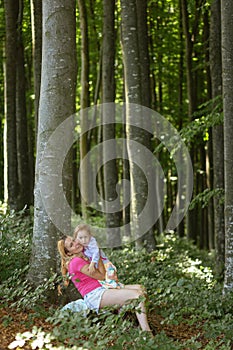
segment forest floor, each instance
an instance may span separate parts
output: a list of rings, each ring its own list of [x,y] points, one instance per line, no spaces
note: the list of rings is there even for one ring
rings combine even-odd
[[[7,350],[10,343],[15,340],[16,334],[31,330],[33,326],[40,328],[45,332],[49,332],[53,326],[45,320],[46,319],[41,317],[37,318],[33,312],[24,311],[20,312],[12,312],[12,308],[0,308],[0,317],[1,321],[0,326],[0,350]],[[162,331],[166,333],[167,336],[181,343],[186,341],[194,337],[203,346],[198,349],[204,349],[208,343],[208,341],[204,336],[202,329],[197,327],[194,325],[189,325],[184,323],[177,325],[167,325],[162,323],[162,317],[153,311],[149,315],[149,322],[154,333],[154,334],[158,333]],[[32,349],[28,346],[24,346],[24,349]],[[189,350],[185,345],[184,346],[184,350]]]

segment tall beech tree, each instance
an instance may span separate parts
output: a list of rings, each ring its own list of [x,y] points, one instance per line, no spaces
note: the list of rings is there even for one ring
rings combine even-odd
[[[33,61],[33,76],[34,94],[35,98],[34,99],[35,131],[35,135],[37,135],[38,116],[39,102],[40,93],[41,75],[41,71],[42,49],[42,0],[30,0],[31,14],[32,37],[33,51],[32,49]]]
[[[17,24],[19,9],[19,2],[12,0],[4,0],[5,16],[6,35],[5,46],[5,53],[6,57],[5,64],[5,114],[6,118],[5,129],[5,148],[4,152],[7,156],[4,160],[4,184],[5,200],[12,209],[19,209],[17,204],[18,190],[18,177],[17,154],[17,141],[16,118],[16,68],[15,59],[17,56]]]
[[[131,146],[131,139],[146,147],[148,136],[143,127],[143,117],[141,114],[142,97],[141,80],[139,45],[138,37],[137,8],[136,0],[124,1],[126,0],[121,0],[122,44],[124,70],[125,86],[126,118],[126,126],[127,148],[129,157],[130,173],[131,195],[131,222],[132,232],[136,241],[137,246],[141,247],[143,242],[141,238],[143,229],[139,217],[146,203],[148,194],[147,181],[146,179],[147,169],[140,169],[135,161],[136,151]],[[138,108],[134,109],[133,104],[138,105]],[[137,113],[137,119],[133,120],[136,116]]]
[[[57,178],[57,171],[61,171],[61,169],[54,170],[53,165],[59,163],[59,159],[60,155],[56,153],[59,146],[62,154],[61,144],[65,144],[66,140],[72,137],[72,130],[68,135],[64,132],[59,139],[56,144],[52,145],[52,154],[46,159],[47,163],[43,163],[43,153],[46,149],[49,139],[53,132],[58,130],[59,125],[73,114],[75,110],[76,64],[76,47],[75,4],[75,0],[67,0],[65,3],[61,0],[47,0],[43,2],[43,32],[42,65],[38,132],[36,162],[34,223],[32,252],[30,268],[28,277],[34,284],[39,285],[44,279],[50,276],[51,270],[55,271],[57,262],[57,248],[56,246],[59,232],[53,221],[48,214],[45,205],[45,201],[50,201],[47,204],[50,213],[54,214],[56,218],[60,220],[62,227],[66,228],[66,232],[70,232],[70,213],[65,211],[58,199],[57,194],[60,188],[54,188],[54,183]],[[63,176],[64,180],[63,185],[68,198],[70,197],[71,183],[71,167],[63,164],[59,165],[63,167]],[[42,199],[41,187],[43,180],[43,176],[47,174],[48,180],[46,184],[46,193]],[[71,160],[67,154],[68,162],[71,166]],[[58,187],[62,187],[61,183]]]
[[[18,210],[22,209],[33,204],[33,175],[30,169],[34,165],[30,164],[28,129],[26,94],[27,94],[24,52],[23,28],[24,0],[18,0],[14,2],[8,1],[5,4],[6,36],[5,47],[6,58],[5,69],[5,109],[6,121],[5,126],[6,130],[5,135],[5,154],[8,155],[4,158],[5,166],[5,201],[8,200],[9,208]]]
[[[137,25],[138,45],[139,52],[140,72],[141,103],[144,106],[151,108],[151,100],[150,71],[149,43],[148,33],[147,16],[147,8],[148,0],[136,0]],[[154,225],[141,240],[141,244],[146,240],[148,249],[152,251],[155,247]],[[143,144],[150,150],[152,150],[152,143],[151,141],[152,135],[144,129]],[[147,168],[144,170],[148,176],[151,176],[151,164],[148,164]],[[157,196],[155,203],[155,211],[159,207],[159,203],[157,203],[161,200]],[[154,182],[154,191],[156,188],[156,182]],[[143,121],[142,124],[143,127]]]
[[[85,109],[89,106],[90,101],[89,90],[89,45],[88,24],[86,2],[83,0],[78,0],[78,5],[80,21],[81,41],[81,93],[80,104],[81,110],[80,114],[81,120],[81,129],[86,131],[88,124],[88,117]],[[82,214],[84,219],[87,219],[87,204],[89,201],[89,191],[90,183],[89,185],[90,178],[90,174],[88,174],[88,167],[83,166],[80,170],[80,179],[83,197],[82,195],[81,200]],[[86,132],[81,134],[80,141],[80,161],[87,155],[89,147],[88,137],[88,133]]]
[[[123,56],[125,88],[126,116],[126,128],[127,148],[129,159],[130,173],[131,203],[130,201],[131,216],[130,220],[133,234],[136,239],[140,237],[139,234],[140,230],[137,218],[143,207],[145,202],[145,197],[146,186],[145,181],[141,182],[141,174],[134,163],[133,156],[128,141],[133,139],[140,142],[143,136],[139,134],[140,126],[136,131],[131,124],[131,118],[133,118],[130,104],[135,103],[141,105],[141,84],[139,52],[137,32],[137,13],[136,0],[124,1],[126,0],[121,0],[121,37]]]
[[[119,195],[116,191],[116,187],[118,180],[118,174],[116,160],[116,152],[113,141],[111,148],[106,141],[108,140],[115,141],[115,108],[114,104],[115,98],[115,76],[114,72],[115,56],[115,1],[103,0],[103,36],[102,81],[103,123],[103,148],[104,190],[105,208],[106,214],[107,240],[109,246],[120,246],[121,242],[120,232],[119,228],[121,224],[120,201]]]
[[[189,17],[187,0],[181,0],[182,20],[183,26],[183,30],[185,37],[185,44],[186,48],[185,52],[186,64],[187,91],[189,104],[188,107],[188,113],[190,121],[192,120],[194,112],[197,106],[196,103],[196,92],[194,83],[193,70],[193,63],[192,59],[193,53],[193,45],[192,34],[190,31]],[[187,219],[187,234],[189,238],[196,241],[197,239],[197,230],[194,229],[195,225],[196,216],[194,210],[188,212]],[[194,150],[192,146],[191,153],[191,157],[194,161]]]
[[[25,205],[29,206],[33,204],[33,182],[32,184],[33,175],[30,170],[29,149],[28,126],[27,115],[26,92],[26,78],[25,69],[24,46],[22,31],[23,16],[24,4],[23,0],[19,0],[19,5],[17,39],[17,48],[16,71],[16,110],[17,150],[18,180],[19,184],[18,197],[18,205],[21,210]]]
[[[222,68],[221,45],[221,5],[220,0],[213,0],[211,7],[210,36],[210,64],[211,76],[212,96],[213,100],[222,95]],[[224,259],[225,232],[224,227],[224,206],[219,195],[214,196],[214,221],[215,239],[216,261],[216,271],[219,276],[223,277]],[[224,144],[223,125],[215,125],[212,130],[213,154],[213,185],[214,189],[224,189],[224,159],[222,155],[224,154]],[[212,108],[216,108],[217,103],[215,101]]]
[[[203,1],[199,0],[191,4],[186,0],[181,0],[181,6],[183,29],[185,40],[186,75],[188,104],[188,112],[189,122],[193,121],[195,117],[194,113],[197,111],[198,107],[203,101],[202,92],[204,88],[203,72],[197,65],[198,57],[202,55],[196,44],[200,35],[202,29]],[[187,217],[187,233],[188,237],[196,242],[198,241],[201,248],[207,247],[208,243],[208,232],[207,227],[208,223],[207,218],[207,214],[205,210],[197,210],[200,209],[196,207],[189,211]],[[194,187],[194,197],[198,192],[203,192],[207,185],[206,182],[206,158],[204,144],[200,136],[198,139],[198,147],[194,147],[193,141],[190,146],[190,153],[194,168],[202,169],[196,174],[197,180]],[[203,31],[205,35],[205,27],[206,21],[204,21],[204,26]],[[207,57],[206,55],[202,58],[204,63]],[[206,53],[205,47],[206,42],[203,47],[203,52]],[[192,10],[193,16],[189,16]],[[207,63],[205,67],[209,67]],[[209,77],[208,73],[205,77]]]
[[[233,38],[232,34],[233,30],[233,2],[229,0],[221,1],[222,37],[221,35],[222,43],[222,71],[223,93],[224,130],[224,153],[225,197],[225,267],[224,286],[223,291],[228,292],[233,290],[233,176],[232,172],[233,166],[233,155],[232,151],[233,147],[233,139],[232,135],[233,131],[233,120],[232,116],[233,112],[233,88],[232,90],[233,82]]]

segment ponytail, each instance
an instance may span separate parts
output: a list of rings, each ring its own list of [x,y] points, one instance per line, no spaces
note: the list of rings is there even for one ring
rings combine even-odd
[[[68,264],[72,257],[68,256],[64,243],[64,238],[62,238],[62,239],[58,241],[57,246],[59,252],[61,257],[61,273],[63,277],[63,283],[66,288],[69,284],[69,279],[67,278],[68,268]]]

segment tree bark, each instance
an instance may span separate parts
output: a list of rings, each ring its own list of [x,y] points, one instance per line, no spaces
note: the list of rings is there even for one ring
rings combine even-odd
[[[188,105],[188,113],[190,121],[192,120],[194,112],[196,108],[196,94],[193,75],[193,69],[192,71],[193,65],[192,61],[193,49],[193,45],[192,36],[190,32],[189,23],[189,16],[188,9],[187,0],[181,0],[182,21],[183,25],[183,31],[185,36],[185,40],[186,52],[185,50],[186,58],[186,69],[187,83]],[[187,236],[192,240],[197,241],[197,232],[195,223],[196,217],[195,209],[188,211],[187,218]],[[191,147],[190,153],[192,161],[194,161],[194,150],[192,145]]]
[[[15,58],[17,55],[17,23],[19,7],[18,1],[12,0],[4,0],[5,14],[6,35],[5,52],[6,57],[5,66],[5,109],[6,121],[4,135],[5,133],[5,143],[4,141],[5,148],[4,152],[6,156],[4,159],[4,188],[5,190],[4,197],[5,202],[8,202],[10,208],[18,210],[18,205],[17,201],[18,195],[18,175],[17,152],[16,116],[16,71]]]
[[[233,120],[232,116],[233,112],[233,92],[232,88],[233,84],[233,38],[232,34],[233,30],[233,2],[229,0],[221,1],[222,34],[222,71],[223,93],[224,130],[224,163],[225,185],[225,268],[224,285],[223,289],[224,293],[229,292],[233,290],[233,175],[232,171],[233,167],[233,155],[232,151],[233,147]]]
[[[84,0],[78,0],[78,5],[80,18],[81,40],[81,88],[81,111],[80,115],[81,119],[81,130],[86,130],[88,123],[88,115],[85,110],[89,105],[89,46],[87,16],[86,4]],[[90,178],[88,175],[88,166],[84,167],[84,166],[80,168],[80,183],[82,196],[81,201],[82,215],[85,221],[88,216],[87,206],[89,201],[89,191],[90,183],[89,185]],[[88,152],[89,147],[88,144],[88,132],[81,134],[80,141],[80,160],[84,159],[84,158]],[[87,164],[87,162],[84,163]]]
[[[59,229],[64,234],[71,232],[70,221],[71,217],[70,207],[66,206],[61,199],[61,193],[70,197],[71,183],[71,164],[70,153],[62,164],[60,158],[64,157],[63,149],[68,141],[72,140],[73,130],[73,122],[69,124],[68,130],[62,130],[61,123],[69,121],[75,110],[76,61],[76,55],[75,0],[69,0],[65,2],[61,0],[48,0],[43,2],[43,35],[41,89],[40,94],[39,117],[37,147],[34,214],[34,221],[32,253],[28,277],[36,286],[51,276],[51,271],[56,271],[57,259],[57,241],[59,237]],[[49,143],[49,138],[54,135],[58,136],[54,144]],[[62,180],[58,176],[58,172],[63,174]],[[47,157],[43,156],[46,151]]]
[[[34,96],[35,94],[34,103],[34,109],[35,121],[34,119],[35,127],[35,137],[37,137],[38,117],[39,102],[40,96],[41,73],[42,48],[42,0],[30,0],[31,12],[32,39],[33,70],[34,80]]]
[[[222,94],[222,69],[221,46],[221,7],[220,0],[213,0],[211,7],[210,34],[210,65],[212,89],[212,98],[214,99]],[[223,279],[224,261],[225,240],[224,217],[224,204],[221,204],[219,196],[214,196],[214,233],[215,239],[216,261],[216,272],[219,277]],[[213,127],[212,133],[213,155],[213,189],[224,189],[224,160],[223,156],[224,152],[223,125],[218,125]],[[215,107],[216,103],[212,106]]]
[[[139,54],[140,70],[140,84],[142,93],[141,96],[141,101],[142,105],[151,108],[151,100],[150,73],[149,45],[148,35],[147,16],[147,0],[136,0],[137,14],[137,26]],[[156,245],[154,233],[154,227],[151,228],[143,238],[139,244],[140,239],[136,242],[140,245],[143,245],[143,241],[146,241],[146,244],[148,251],[154,250]],[[152,145],[151,141],[152,135],[144,129],[144,145],[152,152]],[[151,164],[148,164],[147,169],[144,169],[149,177],[152,173]],[[155,206],[158,207],[159,203],[158,204],[159,198],[156,198]],[[156,183],[154,183],[154,187],[156,187]],[[142,124],[143,127],[143,121]]]
[[[17,144],[18,174],[19,184],[18,201],[18,205],[19,209],[23,209],[26,206],[30,207],[33,203],[32,202],[32,194],[33,190],[32,185],[32,178],[31,180],[32,173],[30,172],[29,159],[28,134],[27,116],[26,97],[26,90],[24,52],[24,45],[22,35],[23,6],[23,0],[19,0],[19,5],[18,27],[17,36],[17,53],[16,66],[17,70],[16,79],[16,111],[17,133]]]
[[[116,160],[115,137],[115,81],[114,74],[115,52],[115,24],[114,26],[115,18],[114,14],[115,12],[115,1],[104,0],[103,3],[104,18],[103,25],[103,43],[102,76],[103,111],[103,146],[104,192],[106,219],[107,236],[108,246],[121,246],[120,228],[121,224],[120,199],[120,193],[117,193],[116,188],[118,181],[118,174]],[[108,139],[112,143],[110,148],[109,146]]]
[[[148,192],[147,173],[147,168],[141,169],[136,163],[139,156],[142,161],[144,159],[144,155],[140,152],[146,148],[148,133],[144,130],[143,125],[146,121],[143,119],[141,103],[142,103],[141,76],[138,34],[137,11],[136,0],[121,0],[122,35],[122,44],[125,82],[126,119],[127,150],[128,150],[130,170],[131,198],[131,230],[132,236],[136,240],[137,248],[142,247],[142,242],[141,237],[145,234],[142,220],[140,219],[140,215],[147,201]],[[132,146],[132,141],[138,142],[138,148]],[[150,218],[150,214],[148,211],[148,215]],[[142,147],[139,151],[140,145]]]
[[[204,12],[203,17],[204,27],[203,32],[203,36],[205,55],[206,77],[207,89],[207,99],[210,100],[212,96],[211,78],[210,69],[210,18],[209,9],[207,8]],[[206,185],[209,189],[213,190],[213,151],[212,132],[212,128],[209,131],[209,139],[207,143],[206,158],[205,162],[206,172]],[[207,209],[208,221],[207,220],[208,228],[208,246],[209,250],[213,250],[215,248],[214,235],[214,219],[213,221],[214,213],[214,207],[213,198],[211,198]],[[205,79],[205,75],[203,75],[204,80]]]

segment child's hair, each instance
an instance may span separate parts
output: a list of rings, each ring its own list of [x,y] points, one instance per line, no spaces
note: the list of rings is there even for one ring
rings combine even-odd
[[[91,230],[89,225],[85,224],[80,224],[74,229],[73,238],[76,239],[79,231],[84,230],[88,232],[90,236],[91,234],[92,236]]]

